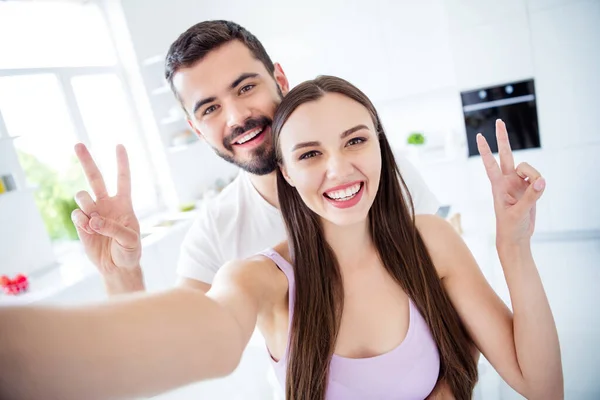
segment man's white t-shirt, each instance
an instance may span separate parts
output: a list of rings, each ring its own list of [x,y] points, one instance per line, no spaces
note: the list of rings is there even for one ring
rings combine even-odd
[[[237,177],[215,197],[205,202],[199,214],[185,237],[180,254],[177,271],[180,276],[210,283],[221,266],[231,260],[247,258],[261,251],[274,246],[286,239],[285,227],[280,211],[265,200],[254,187],[245,171],[241,171]],[[439,207],[439,203],[418,172],[405,157],[396,157],[401,174],[407,185],[413,200],[416,214],[435,214]]]

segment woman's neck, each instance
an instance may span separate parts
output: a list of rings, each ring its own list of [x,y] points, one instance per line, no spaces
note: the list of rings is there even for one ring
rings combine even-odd
[[[373,260],[377,253],[371,237],[368,218],[364,221],[350,226],[338,226],[324,221],[323,229],[326,241],[330,245],[336,256],[339,264],[342,275],[347,272],[370,265],[373,265]]]

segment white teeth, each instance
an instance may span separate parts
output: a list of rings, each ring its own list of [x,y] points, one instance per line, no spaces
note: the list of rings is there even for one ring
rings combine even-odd
[[[348,188],[331,192],[326,192],[326,195],[331,198],[337,200],[347,200],[353,197],[359,191],[361,187],[361,183],[358,183]]]
[[[263,130],[264,129],[260,128],[245,135],[236,141],[237,144],[242,144],[252,139],[262,132]]]

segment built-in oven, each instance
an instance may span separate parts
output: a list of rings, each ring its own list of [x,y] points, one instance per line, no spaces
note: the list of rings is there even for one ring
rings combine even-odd
[[[541,147],[536,106],[536,98],[533,78],[529,80],[507,83],[502,85],[483,88],[462,92],[461,97],[466,128],[469,157],[479,154],[476,142],[476,135],[481,132],[487,140],[493,152],[497,152],[497,144],[495,136],[495,121],[500,118],[504,121],[507,127],[511,149],[516,150]]]

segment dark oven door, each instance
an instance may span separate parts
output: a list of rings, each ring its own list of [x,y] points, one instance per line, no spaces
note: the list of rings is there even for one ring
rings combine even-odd
[[[507,127],[510,143],[513,150],[517,150],[541,147],[538,126],[534,82],[532,78],[531,80],[509,83],[503,85],[462,92],[461,97],[466,128],[469,156],[479,155],[476,142],[476,135],[481,132],[487,140],[493,152],[497,153],[497,144],[495,136],[495,121],[500,118],[504,121]]]

